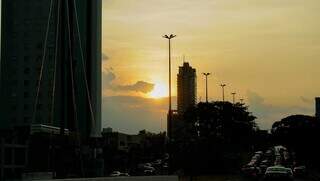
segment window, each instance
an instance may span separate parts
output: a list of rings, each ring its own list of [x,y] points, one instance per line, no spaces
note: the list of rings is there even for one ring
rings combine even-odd
[[[30,68],[25,68],[24,70],[24,74],[29,74],[30,72]]]
[[[12,56],[14,57],[11,57],[12,62],[13,61],[17,61],[17,57],[16,56]]]
[[[17,109],[17,105],[12,105],[11,108],[12,111],[16,111]]]
[[[24,104],[24,110],[29,110],[29,105],[28,104]]]
[[[24,62],[29,62],[30,57],[28,56],[24,56]]]
[[[41,110],[42,108],[42,104],[37,104],[37,110]]]
[[[29,98],[29,92],[24,92],[24,98]]]
[[[29,86],[30,82],[29,80],[24,80],[24,86]]]
[[[30,121],[30,117],[29,116],[25,116],[23,120],[24,123],[28,123]]]

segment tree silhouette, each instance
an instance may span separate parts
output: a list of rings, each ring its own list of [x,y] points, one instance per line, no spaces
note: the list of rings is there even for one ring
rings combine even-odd
[[[256,117],[253,116],[244,105],[239,103],[235,104],[228,102],[214,102],[210,103],[200,103],[194,107],[192,107],[186,111],[183,117],[184,124],[183,129],[173,144],[174,150],[175,167],[182,168],[188,172],[212,172],[212,170],[221,171],[231,171],[232,168],[237,169],[241,163],[242,153],[246,152],[247,153],[253,143],[255,131],[258,129],[255,122]]]
[[[295,152],[297,156],[298,161],[306,162],[310,164],[317,164],[319,159],[318,154],[320,150],[318,147],[317,143],[315,143],[315,139],[320,137],[320,126],[319,122],[315,117],[303,115],[292,115],[274,123],[272,126],[272,136],[275,143],[284,145]]]

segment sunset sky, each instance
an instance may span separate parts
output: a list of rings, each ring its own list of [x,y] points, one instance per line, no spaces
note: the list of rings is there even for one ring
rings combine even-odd
[[[314,115],[314,96],[320,96],[320,0],[314,0],[103,0],[103,123],[103,127],[111,127],[115,130],[133,134],[142,129],[157,132],[166,128],[168,64],[167,59],[167,41],[161,35],[173,33],[178,35],[172,41],[173,55],[173,95],[176,96],[176,77],[178,66],[182,64],[184,54],[190,65],[197,69],[198,79],[198,98],[204,100],[204,79],[201,72],[209,72],[213,74],[209,79],[209,100],[221,100],[221,89],[218,84],[227,83],[226,94],[229,101],[233,91],[237,92],[237,99],[243,98],[253,114],[258,117],[257,122],[262,129],[270,129],[273,122],[293,113]]]

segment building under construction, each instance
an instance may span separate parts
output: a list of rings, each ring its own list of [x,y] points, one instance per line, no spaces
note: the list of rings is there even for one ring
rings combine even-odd
[[[10,130],[18,130],[16,135],[25,135],[15,137],[25,138],[25,146],[28,158],[21,172],[46,171],[53,171],[57,177],[64,177],[73,172],[78,171],[89,173],[83,170],[82,148],[87,147],[92,148],[92,139],[100,136],[101,128],[101,13],[102,9],[101,0],[2,0],[1,11],[1,47],[0,82],[0,94],[1,98],[0,107],[0,129],[2,133],[6,133]],[[66,171],[58,170],[62,164],[66,165],[71,164],[75,165],[73,160],[79,160],[79,169],[74,167],[75,171]],[[14,139],[13,131],[8,136]],[[2,173],[1,178],[5,178]]]

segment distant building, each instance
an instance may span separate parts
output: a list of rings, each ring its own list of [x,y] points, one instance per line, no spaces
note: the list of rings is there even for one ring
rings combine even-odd
[[[320,97],[316,97],[315,100],[315,105],[316,115],[315,113],[316,117],[316,118],[320,119]]]
[[[66,84],[62,83],[61,72],[61,61],[57,61],[57,74],[54,74],[55,66],[56,31],[58,7],[56,3],[60,1],[54,1],[53,7],[50,8],[50,0],[33,1],[13,0],[2,0],[1,7],[1,50],[0,73],[0,123],[1,121],[0,129],[11,129],[16,126],[27,126],[33,124],[40,124],[59,127],[62,119],[69,123],[66,127],[71,131],[79,129],[82,135],[86,135],[97,136],[101,131],[101,24],[101,13],[102,9],[101,0],[88,1],[86,0],[76,0],[76,7],[70,9],[73,19],[71,22],[71,29],[76,30],[76,14],[79,21],[79,28],[80,34],[75,35],[74,40],[73,56],[74,60],[74,75],[76,90],[77,117],[78,121],[76,127],[73,120],[66,116],[62,113],[65,102],[72,102],[63,100],[70,99],[71,95],[66,95],[62,86],[69,86],[71,83]],[[84,73],[81,61],[81,55],[78,38],[80,35],[85,64],[85,68],[95,122],[92,124],[84,80]],[[43,74],[38,100],[36,116],[33,121],[33,115],[39,78],[45,45],[46,47],[45,65],[43,67]],[[55,78],[54,75],[56,75],[55,109],[52,108],[53,96],[52,92]],[[47,43],[45,40],[50,9],[52,9],[52,17],[49,22],[48,35]],[[65,113],[70,114],[71,110],[64,110]],[[54,118],[52,119],[52,110],[54,110]],[[66,107],[71,108],[70,103]],[[66,78],[63,80],[71,80]]]
[[[181,122],[182,124],[181,117],[176,110],[172,110],[171,115],[171,122],[169,119],[169,114],[167,114],[167,136],[171,139],[175,139],[178,133],[179,132],[178,127],[181,127]]]
[[[190,66],[188,62],[184,62],[183,64],[184,65],[179,67],[179,72],[177,76],[177,98],[178,112],[179,114],[183,114],[188,108],[195,105],[196,103],[197,87],[196,78],[196,70]]]
[[[123,133],[118,132],[114,132],[113,133],[112,128],[105,128],[104,130],[103,128],[102,134],[104,145],[108,145],[112,148],[117,150],[122,151],[128,152],[130,148],[130,147],[135,146],[140,146],[140,145],[142,141],[142,137],[139,135],[131,135]]]
[[[177,110],[172,110],[171,119],[171,123],[169,119],[169,115],[168,113],[167,129],[167,133],[169,138],[174,140],[176,139],[183,134],[183,133],[185,126],[187,126],[183,120],[183,115],[184,113],[188,108],[196,105],[197,85],[197,81],[196,70],[190,66],[188,62],[184,62],[183,64],[184,65],[179,67],[179,72],[177,76]]]

